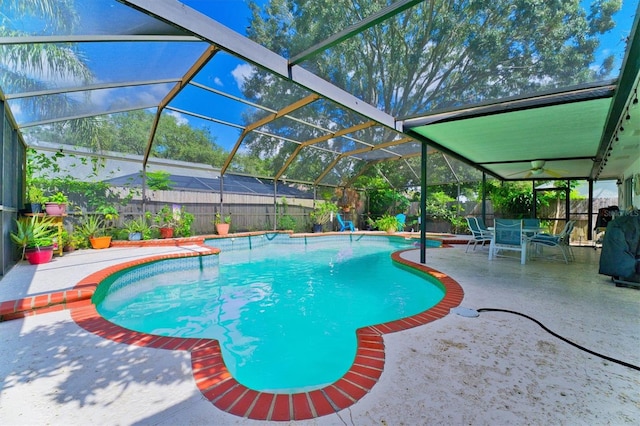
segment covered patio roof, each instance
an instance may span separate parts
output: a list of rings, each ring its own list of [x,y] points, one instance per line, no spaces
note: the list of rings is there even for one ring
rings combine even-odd
[[[439,2],[407,1],[377,2],[340,22],[331,22],[338,30],[323,40],[304,41],[303,24],[296,25],[291,46],[278,46],[278,53],[262,43],[257,30],[242,27],[231,17],[236,3],[212,6],[200,1],[150,0],[89,0],[59,10],[48,19],[6,2],[0,8],[6,18],[0,43],[0,92],[27,144],[36,146],[44,128],[70,120],[143,110],[155,115],[144,153],[144,167],[153,152],[158,125],[166,116],[179,117],[194,126],[207,127],[229,154],[219,165],[221,172],[243,173],[236,154],[243,152],[274,160],[267,178],[313,183],[317,185],[344,185],[363,173],[376,172],[373,166],[386,160],[399,160],[410,171],[407,180],[418,179],[422,144],[427,142],[429,154],[450,156],[499,179],[617,179],[640,155],[640,123],[637,94],[640,71],[640,51],[638,31],[638,1],[630,3],[614,18],[615,24],[608,32],[618,41],[611,43],[599,38],[600,47],[612,54],[613,68],[604,74],[571,65],[551,77],[546,66],[540,66],[526,77],[506,71],[503,63],[476,63],[485,44],[458,57],[467,65],[432,64],[428,57],[438,35],[451,23],[436,20]],[[415,81],[440,73],[420,95],[403,86],[402,76],[394,79],[370,69],[371,75],[361,75],[356,66],[343,77],[337,70],[322,66],[335,55],[364,55],[352,47],[369,48],[368,37],[398,22],[419,21],[422,16],[425,25],[443,25],[426,34],[433,39],[422,44],[423,52],[403,52],[416,58],[407,64],[425,68]],[[485,24],[495,15],[513,23],[514,8],[494,12],[489,4],[476,10],[469,5],[447,11],[455,22],[482,20]],[[486,67],[497,73],[471,91],[448,88],[464,83],[447,80],[447,73],[468,73],[470,81]],[[54,72],[51,49],[80,62],[75,74]],[[244,72],[249,76],[261,75],[264,86],[248,88],[249,77],[232,90],[228,83],[231,74]],[[398,53],[384,49],[368,55],[380,55],[379,63],[391,63]],[[39,70],[30,66],[26,56],[38,53],[45,64]],[[408,32],[388,41],[409,41],[416,34]],[[375,94],[368,98],[360,88],[367,86]],[[393,88],[393,95],[386,101],[386,88]],[[535,61],[543,64],[552,59],[540,57]],[[547,25],[541,15],[535,25]],[[355,58],[344,56],[345,67]],[[491,48],[498,51],[507,47],[497,44]],[[519,53],[508,57],[517,63]],[[496,53],[496,61],[506,57]],[[67,20],[75,25],[60,25]]]

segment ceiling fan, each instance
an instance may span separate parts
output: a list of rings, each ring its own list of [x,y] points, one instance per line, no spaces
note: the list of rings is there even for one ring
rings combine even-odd
[[[548,169],[544,167],[546,162],[545,160],[531,160],[531,168],[526,170],[521,171],[507,175],[508,177],[524,173],[526,174],[522,177],[526,179],[533,176],[536,177],[545,174],[551,177],[558,178],[562,177],[562,171],[558,170],[554,170]]]

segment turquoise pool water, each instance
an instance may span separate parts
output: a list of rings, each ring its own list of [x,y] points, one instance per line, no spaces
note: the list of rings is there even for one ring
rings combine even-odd
[[[368,238],[363,240],[335,239],[323,243],[316,238],[312,244],[284,244],[273,241],[256,250],[226,248],[219,256],[219,266],[165,268],[161,273],[129,271],[137,277],[120,276],[113,284],[97,307],[101,315],[113,322],[132,330],[167,336],[214,338],[219,340],[227,368],[240,383],[255,390],[278,392],[300,392],[319,388],[338,380],[352,365],[356,350],[356,328],[382,323],[423,312],[443,298],[443,290],[426,276],[417,275],[391,263],[390,254],[399,249],[411,247],[411,243],[383,238]],[[228,242],[243,247],[238,241]]]

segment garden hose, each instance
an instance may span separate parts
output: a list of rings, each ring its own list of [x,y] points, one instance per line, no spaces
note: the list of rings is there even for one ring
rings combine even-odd
[[[477,310],[477,312],[502,312],[517,315],[528,319],[539,325],[543,329],[555,337],[583,351],[606,360],[635,370],[640,371],[640,367],[605,355],[596,352],[575,343],[561,336],[549,329],[536,319],[519,312],[509,310],[492,308],[482,308]]]

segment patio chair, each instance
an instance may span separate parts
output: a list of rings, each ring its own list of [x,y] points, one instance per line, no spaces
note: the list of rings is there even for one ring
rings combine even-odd
[[[340,227],[339,231],[342,232],[346,230],[346,228],[349,228],[352,233],[355,230],[353,222],[349,220],[343,220],[340,214],[336,212],[336,218],[338,222]]]
[[[539,228],[541,223],[539,219],[535,218],[525,218],[522,220],[523,224],[523,228]],[[525,237],[530,238],[532,237],[536,234],[533,232],[525,232]]]
[[[476,247],[480,243],[482,247],[486,243],[491,242],[493,234],[489,231],[484,231],[480,228],[476,217],[468,217],[466,218],[468,225],[469,229],[473,237],[468,241],[467,246],[464,252],[468,252],[469,246],[473,245],[473,251]]]
[[[494,238],[492,239],[489,251],[489,260],[499,256],[503,256],[503,251],[521,251],[521,264],[526,264],[526,254],[527,240],[522,231],[522,227],[523,223],[521,219],[495,219]]]
[[[476,216],[474,217],[477,223],[479,228],[486,233],[488,233],[492,234],[492,233],[488,228],[486,225],[482,216]]]
[[[402,213],[396,215],[396,218],[398,222],[398,231],[403,231],[405,226],[406,220],[406,215]]]
[[[572,219],[571,221],[567,221],[562,231],[558,234],[539,234],[533,237],[528,242],[536,248],[535,253],[541,253],[541,248],[548,247],[558,247],[566,264],[567,263],[573,260],[573,253],[570,244],[570,235],[573,230],[575,223]],[[548,259],[553,257],[547,256]],[[544,257],[543,255],[538,257]]]

